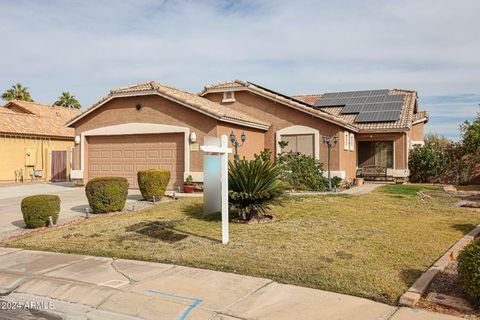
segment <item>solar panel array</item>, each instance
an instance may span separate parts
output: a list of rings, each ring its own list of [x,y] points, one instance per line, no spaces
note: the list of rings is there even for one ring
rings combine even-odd
[[[343,92],[335,93],[327,93],[323,95],[314,103],[314,107],[319,108],[323,107],[344,106],[341,112],[343,114],[358,114],[355,121],[356,123],[374,122],[395,121],[399,119],[401,110],[403,106],[405,95],[403,94],[389,95],[387,90],[372,90],[368,91]]]

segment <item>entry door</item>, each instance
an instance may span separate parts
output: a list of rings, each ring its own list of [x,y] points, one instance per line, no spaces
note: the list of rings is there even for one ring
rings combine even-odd
[[[62,150],[63,151],[52,151],[51,154],[52,154],[51,159],[51,181],[55,182],[58,181],[66,181],[67,179],[67,152]]]

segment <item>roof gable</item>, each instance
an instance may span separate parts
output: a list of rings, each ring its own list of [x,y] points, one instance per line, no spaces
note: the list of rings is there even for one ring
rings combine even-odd
[[[128,96],[151,95],[158,95],[170,100],[224,122],[228,122],[255,128],[266,130],[270,127],[270,124],[261,121],[241,112],[227,108],[221,105],[199,96],[176,88],[161,84],[154,81],[150,81],[125,87],[118,88],[110,90],[109,94],[101,99],[91,106],[81,114],[71,119],[66,126],[72,126],[79,120],[91,112],[97,109],[112,99]]]
[[[322,110],[317,110],[313,108],[307,103],[301,100],[291,97],[282,94],[260,86],[253,83],[240,80],[235,80],[231,81],[225,82],[203,87],[205,88],[198,95],[203,96],[209,93],[231,91],[246,90],[284,105],[309,114],[348,129],[357,133],[358,128],[353,124]]]

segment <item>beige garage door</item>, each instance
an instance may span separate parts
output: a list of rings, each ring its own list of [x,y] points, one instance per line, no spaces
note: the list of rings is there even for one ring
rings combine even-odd
[[[129,135],[115,136],[97,136],[88,138],[88,179],[103,176],[121,176],[127,178],[131,188],[138,188],[137,177],[137,171],[144,169],[149,169],[162,168],[170,170],[171,177],[168,189],[176,189],[183,184],[184,160],[184,133],[170,133],[168,134]]]

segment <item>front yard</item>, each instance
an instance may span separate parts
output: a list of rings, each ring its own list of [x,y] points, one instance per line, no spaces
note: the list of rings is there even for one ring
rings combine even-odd
[[[417,196],[416,191],[427,187],[389,185],[363,196],[319,196],[291,197],[283,207],[274,207],[272,211],[275,218],[273,223],[247,225],[243,224],[230,224],[230,245],[221,245],[221,225],[219,217],[215,215],[206,216],[202,215],[202,198],[185,198],[160,204],[156,207],[141,212],[104,216],[78,222],[71,225],[32,234],[3,245],[30,249],[115,257],[163,262],[218,270],[268,278],[281,282],[355,295],[394,304],[402,293],[440,256],[461,237],[480,223],[480,212],[448,206],[453,200],[445,197],[422,200]]]

